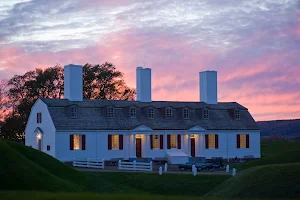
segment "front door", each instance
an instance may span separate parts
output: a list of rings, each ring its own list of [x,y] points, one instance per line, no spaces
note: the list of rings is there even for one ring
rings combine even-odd
[[[142,156],[142,142],[141,138],[136,138],[136,156],[137,158],[141,158]]]
[[[38,146],[38,150],[42,151],[41,150],[41,138],[38,138],[38,142],[37,140]]]
[[[194,157],[195,157],[195,138],[191,138],[191,156]]]

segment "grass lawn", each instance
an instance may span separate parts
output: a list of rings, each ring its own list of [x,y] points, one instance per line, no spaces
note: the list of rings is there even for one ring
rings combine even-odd
[[[35,191],[28,192],[16,191],[0,191],[1,199],[14,200],[20,200],[18,199],[27,200],[50,200],[54,199],[59,200],[97,200],[101,199],[108,200],[152,200],[207,200],[247,200],[247,198],[233,198],[235,199],[229,198],[207,197],[195,197],[173,196],[167,196],[145,195],[137,195],[125,194],[127,195],[121,194],[104,194],[82,193],[51,193]],[[248,200],[269,200],[271,199],[265,198],[251,198]],[[271,198],[273,200],[280,199],[278,198]],[[283,198],[279,198],[282,200],[286,200]],[[285,198],[287,199],[291,200],[291,198]]]
[[[229,197],[270,197],[277,198],[294,197],[292,198],[300,197],[300,163],[292,163],[288,164],[264,165],[250,168],[243,171],[236,176],[229,179],[225,181],[206,195],[206,196]]]
[[[81,172],[67,166],[50,156],[34,149],[13,142],[0,140],[0,153],[4,161],[0,168],[0,175],[1,179],[0,186],[0,190],[32,190],[56,192],[86,192],[109,193],[146,194],[169,195],[174,195],[199,196],[203,195],[230,177],[227,175],[200,175],[195,177],[190,174],[164,174],[160,176],[156,173],[127,173],[121,172],[117,173],[113,172],[99,173]]]
[[[229,167],[232,168],[230,169],[235,168],[238,170],[242,170],[257,166],[264,165],[278,164],[293,163],[300,162],[300,142],[278,142],[270,143],[272,142],[268,143],[262,143],[261,146],[262,158],[247,162],[239,164],[234,164]]]
[[[164,174],[160,176],[156,173],[140,173],[110,172],[103,173],[81,172],[67,166],[50,156],[44,153],[17,143],[4,140],[0,140],[0,175],[1,179],[0,184],[0,199],[73,199],[159,199],[197,199],[202,200],[231,198],[281,198],[293,198],[300,197],[300,143],[266,143],[262,144],[262,154],[266,155],[260,159],[237,165],[238,171],[237,176],[233,177],[226,175],[199,175],[195,177],[190,174]]]

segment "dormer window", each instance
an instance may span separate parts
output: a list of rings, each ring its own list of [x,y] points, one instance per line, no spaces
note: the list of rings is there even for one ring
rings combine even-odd
[[[234,110],[234,116],[235,120],[239,120],[240,118],[240,110]]]
[[[172,117],[172,109],[171,108],[167,108],[166,111],[166,117],[167,119],[171,119]]]
[[[114,118],[114,108],[112,107],[108,107],[107,114],[108,118]]]
[[[186,107],[184,110],[183,108],[183,118],[185,119],[189,119],[189,111]]]
[[[203,112],[203,119],[209,119],[209,110],[208,109],[204,109]]]
[[[132,118],[136,118],[136,108],[130,108],[130,117]]]
[[[154,109],[153,108],[149,108],[148,111],[148,117],[149,119],[153,119],[154,117]]]
[[[78,111],[77,107],[72,107],[71,110],[71,118],[74,119],[78,117]]]

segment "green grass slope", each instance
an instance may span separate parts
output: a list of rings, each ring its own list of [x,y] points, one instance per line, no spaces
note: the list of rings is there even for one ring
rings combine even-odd
[[[62,179],[67,180],[73,182],[80,183],[85,178],[84,174],[74,169],[67,166],[58,160],[47,154],[37,150],[18,143],[6,140],[4,142],[14,149],[20,153],[30,161],[31,161],[38,165],[42,168],[46,169],[47,171],[55,176],[59,177]]]
[[[6,200],[20,200],[18,199],[27,200],[48,200],[52,199],[61,200],[97,200],[101,199],[110,200],[151,200],[155,199],[156,200],[221,200],[219,199],[226,200],[232,200],[232,198],[228,198],[204,197],[196,197],[174,196],[167,196],[145,195],[140,195],[108,194],[104,194],[82,193],[57,193],[35,192],[27,192],[29,191],[23,192],[17,191],[13,192],[9,191],[0,191],[1,199]],[[262,198],[252,198],[248,200],[267,200],[268,199]],[[243,198],[234,198],[234,200],[247,200]],[[286,199],[281,197],[280,200],[284,200]],[[280,198],[273,198],[272,200],[278,199]],[[289,198],[285,198],[287,199],[292,200]]]
[[[95,173],[81,172],[67,166],[50,156],[44,153],[17,143],[4,140],[0,140],[0,155],[4,155],[0,157],[0,175],[1,179],[0,186],[0,190],[30,190],[60,192],[86,192],[109,193],[125,193],[173,195],[181,195],[198,196],[203,195],[230,177],[226,175],[200,175],[194,178],[191,173],[187,175],[173,174],[164,174],[160,176],[156,173],[126,173],[122,172],[116,173]]]
[[[228,197],[261,197],[286,198],[288,197],[293,198],[300,197],[300,163],[293,163],[289,164],[269,165],[252,167],[240,173],[236,176],[229,179],[217,187],[205,196]]]
[[[7,143],[0,140],[0,153],[1,157],[0,168],[0,175],[1,179],[0,184],[0,190],[31,190],[54,191],[82,191],[81,187],[69,181],[54,175],[40,166],[34,162],[28,159],[23,155],[19,152],[7,144]]]
[[[236,164],[232,165],[231,168],[237,168],[235,169],[240,170],[249,169],[247,168],[263,165],[280,164],[291,163],[295,163],[300,162],[300,142],[278,142],[270,143],[272,142],[268,143],[262,143],[261,146],[262,158],[251,161],[245,162],[246,163]]]

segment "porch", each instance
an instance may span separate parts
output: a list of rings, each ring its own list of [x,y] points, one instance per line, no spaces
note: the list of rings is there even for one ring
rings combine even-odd
[[[129,151],[128,156],[123,159],[128,160],[133,158],[146,159],[151,158],[153,162],[158,163],[163,163],[167,162],[170,164],[178,164],[187,162],[189,157],[198,157],[203,156],[201,153],[205,146],[204,135],[199,133],[192,133],[166,132],[142,132],[130,134],[130,138],[128,146]]]

